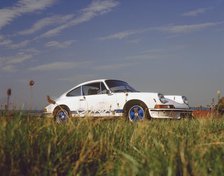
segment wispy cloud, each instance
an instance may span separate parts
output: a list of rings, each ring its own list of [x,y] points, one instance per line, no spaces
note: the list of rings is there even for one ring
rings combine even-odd
[[[12,42],[12,41],[8,39],[2,35],[0,35],[0,46],[7,46],[13,43]]]
[[[142,33],[148,31],[148,29],[143,29],[145,30],[132,30],[124,31],[112,34],[107,36],[101,37],[98,39],[103,40],[110,40],[117,39],[119,40],[127,38],[134,35]]]
[[[26,40],[16,43],[13,41],[12,40],[0,35],[0,46],[7,47],[5,48],[17,49],[26,47],[31,41],[32,40]]]
[[[6,64],[18,64],[26,61],[31,59],[33,56],[30,54],[19,54],[15,57],[7,58]]]
[[[182,16],[193,16],[191,17],[196,16],[203,14],[212,9],[213,8],[199,8],[197,9],[196,9],[183,13]]]
[[[72,20],[70,20],[66,23],[53,29],[52,29],[41,35],[41,37],[49,37],[53,36],[70,27],[75,26],[88,21],[92,19],[97,16],[107,13],[110,11],[119,4],[119,2],[115,0],[95,0],[97,1],[93,1],[88,7],[81,10],[79,14],[80,15],[75,16]]]
[[[17,71],[16,67],[13,65],[6,65],[2,67],[1,66],[1,70],[5,72],[13,72]]]
[[[40,30],[42,30],[42,29],[51,25],[60,24],[66,23],[67,21],[72,19],[75,16],[71,14],[67,14],[69,15],[60,16],[62,15],[57,15],[49,17],[44,18],[39,20],[29,29],[22,31],[18,32],[18,34],[23,35],[33,34],[34,33]]]
[[[47,64],[40,65],[29,69],[32,71],[51,71],[58,70],[71,69],[75,67],[76,67],[76,63],[74,62],[69,62],[57,61],[59,62],[55,62]]]
[[[87,61],[81,62],[76,62],[57,61],[58,62],[49,63],[37,66],[29,69],[29,70],[34,71],[45,71],[66,70],[71,69],[85,65],[91,63]]]
[[[136,54],[137,55],[131,55],[126,57],[125,60],[127,60],[128,64],[131,61],[143,61],[163,59],[167,60],[168,59],[172,58],[172,59],[176,58],[176,54],[180,52],[183,52],[184,48],[185,50],[187,46],[183,45],[179,45],[177,46],[170,46],[166,48],[157,48],[145,50]]]
[[[33,55],[32,54],[24,53],[19,53],[14,56],[12,56],[0,57],[0,66],[1,70],[6,71],[16,71],[16,67],[17,65],[27,61],[33,58]]]
[[[222,24],[224,24],[224,22],[209,22],[205,23],[193,24],[177,25],[172,25],[160,27],[155,28],[155,30],[161,31],[164,32],[179,34],[182,33],[189,33],[198,31],[213,27],[218,26]]]
[[[0,57],[0,65],[6,64],[4,65],[12,64],[16,64],[21,63],[32,58],[32,55],[30,54],[18,53],[17,55],[13,56]]]
[[[51,41],[46,43],[45,46],[45,47],[52,48],[66,48],[71,46],[75,41],[76,40],[69,40],[67,41],[62,41],[64,42],[56,41]]]
[[[15,5],[11,7],[5,8],[0,9],[0,29],[1,29],[12,22],[14,19],[26,13],[34,12],[35,11],[42,10],[50,6],[55,3],[55,0],[19,0]]]
[[[143,29],[139,29],[133,30],[135,29],[124,31],[118,32],[116,33],[101,37],[99,37],[99,40],[120,40],[129,38],[134,35],[141,34],[147,32],[163,32],[175,34],[179,34],[190,33],[198,31],[207,29],[208,28],[215,27],[224,24],[224,21],[219,21],[221,22],[211,22],[195,24],[191,24],[175,25],[170,25],[155,27],[150,27]]]

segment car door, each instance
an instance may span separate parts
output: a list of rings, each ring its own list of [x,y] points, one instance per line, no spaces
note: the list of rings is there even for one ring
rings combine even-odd
[[[85,102],[84,98],[82,94],[82,89],[81,89],[82,87],[80,86],[76,88],[75,88],[67,93],[66,96],[66,103],[69,107],[72,114],[73,115],[84,116],[85,112],[86,109],[84,108],[85,104]]]
[[[83,95],[84,95],[85,104],[82,105],[84,106],[83,108],[87,111],[89,115],[98,116],[107,116],[112,115],[112,113],[113,107],[116,102],[116,97],[115,99],[114,95],[108,93],[108,91],[105,86],[103,82],[97,82],[88,84],[82,86]]]

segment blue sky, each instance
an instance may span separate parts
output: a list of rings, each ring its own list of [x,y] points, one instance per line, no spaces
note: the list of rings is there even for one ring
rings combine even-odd
[[[78,0],[74,1],[64,0],[0,0],[0,104],[4,105],[6,101],[6,93],[8,88],[12,89],[11,105],[18,108],[29,107],[32,98],[34,108],[41,109],[47,104],[46,95],[56,97],[77,84],[88,80],[104,78],[111,78],[124,80],[140,91],[160,92],[166,94],[179,94],[187,96],[192,106],[205,105],[211,104],[212,98],[216,98],[217,89],[224,93],[224,79],[223,75],[224,65],[224,0],[189,0],[185,1],[173,0],[168,1],[154,0]],[[34,80],[35,84],[31,91],[28,84],[29,80]]]

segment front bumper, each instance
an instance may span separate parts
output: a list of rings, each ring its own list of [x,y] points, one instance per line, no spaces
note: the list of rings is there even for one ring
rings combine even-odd
[[[149,112],[151,117],[154,118],[163,118],[178,119],[188,117],[192,117],[192,110],[190,109],[150,109]]]

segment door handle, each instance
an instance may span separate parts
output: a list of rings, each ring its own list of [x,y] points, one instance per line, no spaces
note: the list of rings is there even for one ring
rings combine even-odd
[[[83,101],[87,100],[86,99],[86,97],[84,96],[78,100]]]

